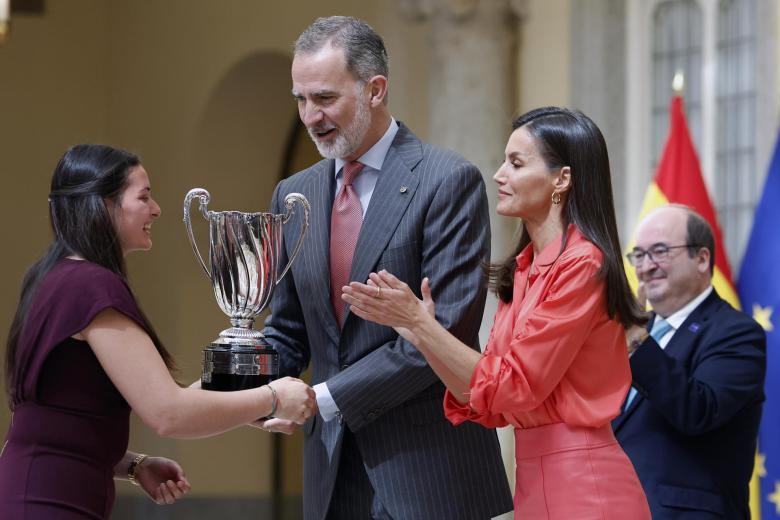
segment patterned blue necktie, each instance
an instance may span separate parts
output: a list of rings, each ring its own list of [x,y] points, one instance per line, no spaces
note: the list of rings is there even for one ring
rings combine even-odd
[[[662,338],[673,328],[671,324],[662,318],[656,316],[656,319],[651,330],[650,335],[659,345]],[[637,391],[633,386],[631,386],[622,411],[625,412],[636,395]]]

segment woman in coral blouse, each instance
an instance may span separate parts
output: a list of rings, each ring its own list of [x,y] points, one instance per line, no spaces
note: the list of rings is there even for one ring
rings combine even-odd
[[[359,317],[394,327],[423,353],[433,369],[448,387],[444,404],[447,416],[454,425],[470,419],[487,427],[515,426],[516,447],[515,517],[525,519],[650,519],[647,502],[633,467],[612,434],[610,422],[619,412],[631,382],[625,335],[626,327],[647,321],[629,289],[620,253],[606,145],[598,127],[584,114],[550,106],[521,115],[514,123],[503,162],[493,178],[498,184],[498,214],[522,219],[522,233],[515,252],[503,263],[488,267],[490,285],[500,300],[490,338],[483,354],[471,350],[436,322],[434,306],[435,280],[422,282],[421,299],[389,272],[372,273],[367,284],[351,283],[342,296]]]

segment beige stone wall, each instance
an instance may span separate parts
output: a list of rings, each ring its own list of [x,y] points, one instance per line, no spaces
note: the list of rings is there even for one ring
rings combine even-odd
[[[17,303],[20,283],[27,266],[42,253],[49,241],[47,196],[51,173],[58,159],[67,147],[78,142],[104,142],[107,138],[108,104],[108,58],[109,6],[100,0],[77,0],[71,9],[63,9],[61,4],[52,5],[45,16],[21,15],[13,17],[11,39],[0,48],[0,177],[3,186],[0,219],[3,223],[4,253],[0,259],[0,332],[3,338],[0,350],[5,358],[5,338]],[[7,408],[3,405],[0,409],[0,430],[4,436],[9,423]]]
[[[0,177],[3,186],[0,214],[3,224],[4,253],[0,259],[0,329],[4,339],[15,307],[21,278],[26,268],[42,251],[48,242],[48,212],[47,197],[51,172],[63,150],[76,142],[106,140],[108,113],[108,71],[107,66],[108,8],[101,0],[81,0],[74,2],[78,8],[68,11],[53,5],[46,17],[18,16],[13,19],[11,39],[0,49]],[[7,426],[7,417],[4,410],[0,415],[0,428]]]
[[[518,115],[533,108],[550,105],[568,106],[570,102],[570,76],[569,72],[570,48],[570,0],[527,0],[526,17],[521,24],[518,60],[518,88],[519,98]]]

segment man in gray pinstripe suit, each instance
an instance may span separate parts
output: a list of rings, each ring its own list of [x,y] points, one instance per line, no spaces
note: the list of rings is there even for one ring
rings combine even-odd
[[[332,304],[330,281],[331,248],[330,227],[334,197],[342,189],[344,164],[358,160],[364,167],[351,185],[359,198],[363,216],[348,279],[364,281],[370,272],[385,269],[416,288],[427,275],[433,288],[438,321],[476,349],[486,293],[481,266],[489,251],[489,220],[484,183],[478,169],[456,154],[427,145],[391,116],[387,103],[387,57],[382,39],[364,22],[343,16],[317,19],[297,40],[292,68],[293,90],[301,118],[325,159],[281,182],[274,192],[272,212],[282,212],[282,201],[289,192],[301,192],[312,204],[311,226],[298,259],[276,289],[263,334],[279,352],[282,375],[299,375],[310,362],[320,413],[304,425],[304,516],[307,520],[368,518],[473,520],[491,518],[513,508],[495,431],[468,422],[454,428],[444,417],[442,403],[444,388],[419,352],[389,328],[361,320],[344,307],[342,326]],[[299,231],[295,218],[285,228],[284,264]],[[290,425],[275,418],[264,423],[266,430],[289,431]]]

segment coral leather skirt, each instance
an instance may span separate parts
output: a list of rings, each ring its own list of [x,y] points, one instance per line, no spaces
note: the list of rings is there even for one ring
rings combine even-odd
[[[578,427],[559,423],[533,428],[515,428],[516,467],[515,519],[530,520],[600,520],[615,519],[650,520],[651,516],[646,498],[632,464],[616,440],[609,424],[599,428]]]

